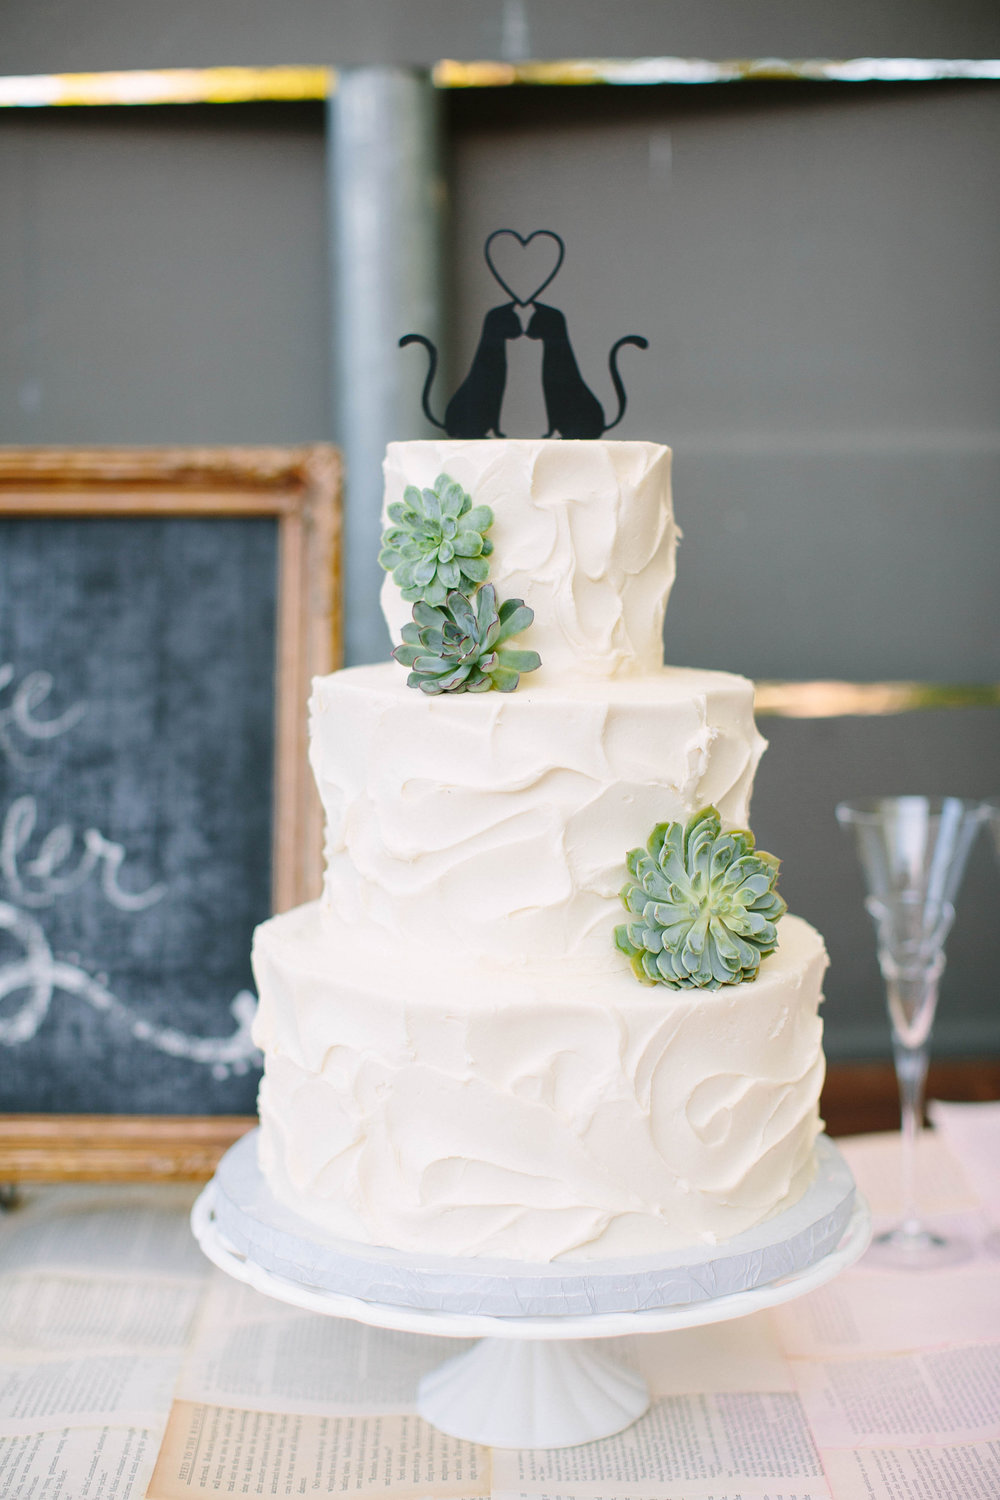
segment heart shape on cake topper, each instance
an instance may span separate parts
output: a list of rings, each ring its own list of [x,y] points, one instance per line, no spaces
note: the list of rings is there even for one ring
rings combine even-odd
[[[487,264],[494,278],[517,306],[524,307],[534,302],[555,277],[561,267],[565,254],[565,246],[561,237],[553,231],[543,229],[534,231],[526,237],[510,229],[499,229],[490,234],[485,243],[484,253]],[[555,248],[555,264],[551,264],[552,249],[540,259],[538,251],[531,253],[528,248],[534,240],[551,240]],[[519,249],[510,244],[501,251],[505,263],[502,271],[498,268],[491,248],[496,241],[505,237],[515,242]],[[511,283],[519,283],[522,288],[533,287],[528,295],[521,295]]]

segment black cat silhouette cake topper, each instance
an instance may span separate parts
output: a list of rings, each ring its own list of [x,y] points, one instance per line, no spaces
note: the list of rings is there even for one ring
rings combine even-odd
[[[429,401],[438,365],[438,350],[427,337],[412,332],[399,339],[400,348],[418,342],[428,350],[429,363],[422,393],[422,407],[428,420],[453,438],[476,439],[507,436],[499,428],[507,378],[507,342],[523,336],[542,342],[541,380],[548,427],[545,438],[596,439],[619,424],[626,410],[627,397],[618,369],[618,351],[626,344],[646,350],[649,341],[640,335],[626,335],[614,342],[608,357],[609,372],[618,403],[617,415],[607,422],[602,404],[584,380],[570,342],[566,317],[560,309],[537,300],[558,274],[565,258],[565,242],[553,230],[539,229],[524,237],[512,229],[499,229],[488,235],[483,253],[490,272],[510,300],[489,309],[484,318],[480,338],[467,375],[446,404],[443,421],[434,415]],[[524,329],[517,309],[533,309]]]

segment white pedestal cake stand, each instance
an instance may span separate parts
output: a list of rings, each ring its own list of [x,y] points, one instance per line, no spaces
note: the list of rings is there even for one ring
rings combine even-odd
[[[290,1305],[389,1329],[480,1340],[473,1348],[448,1360],[420,1381],[417,1406],[421,1416],[445,1433],[482,1445],[519,1448],[569,1446],[606,1437],[628,1426],[646,1411],[651,1397],[642,1375],[582,1342],[685,1328],[733,1319],[791,1300],[826,1283],[861,1256],[870,1241],[870,1215],[839,1152],[824,1136],[818,1144],[819,1169],[814,1183],[797,1205],[721,1247],[694,1249],[656,1258],[532,1266],[509,1262],[420,1257],[326,1239],[271,1198],[256,1165],[256,1131],[231,1148],[192,1210],[192,1230],[207,1258],[236,1279]]]

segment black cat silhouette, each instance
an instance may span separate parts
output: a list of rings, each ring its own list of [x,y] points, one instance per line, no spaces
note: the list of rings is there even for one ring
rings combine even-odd
[[[430,363],[421,398],[424,414],[432,424],[446,431],[449,437],[473,439],[485,438],[492,431],[498,438],[504,436],[499,427],[501,409],[507,377],[506,341],[522,336],[521,324],[512,302],[489,309],[485,316],[480,338],[467,375],[447,404],[443,423],[433,415],[429,403],[430,393],[437,367],[438,357],[434,344],[422,334],[409,334],[399,339],[400,348],[415,343],[423,344],[429,352]]]
[[[606,423],[603,408],[582,377],[569,340],[566,318],[558,308],[535,302],[535,309],[525,331],[528,337],[543,341],[542,378],[543,394],[549,427],[545,437],[549,438],[558,433],[564,439],[595,439],[618,424],[625,411],[626,395],[617,367],[617,352],[623,345],[630,344],[646,349],[649,341],[638,335],[625,336],[616,341],[609,354],[609,370],[619,404],[618,412],[613,421]]]

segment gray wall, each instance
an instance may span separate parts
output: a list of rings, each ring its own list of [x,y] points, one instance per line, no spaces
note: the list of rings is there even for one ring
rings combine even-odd
[[[323,107],[319,104],[158,109],[9,110],[0,119],[0,442],[27,444],[292,444],[328,434],[328,304],[325,248]]]
[[[685,534],[667,628],[668,660],[740,670],[757,677],[997,681],[998,500],[997,84],[875,86],[797,85],[461,92],[444,101],[450,175],[454,370],[465,368],[485,308],[498,299],[478,253],[489,229],[553,227],[567,238],[567,263],[548,295],[567,312],[585,375],[606,403],[605,351],[622,332],[644,332],[652,347],[622,356],[631,401],[621,435],[660,438],[676,448],[676,507]],[[4,111],[0,122],[0,441],[7,443],[296,443],[332,436],[324,114],[319,104],[162,109]],[[32,5],[7,2],[0,41],[3,72],[249,62],[432,60],[439,55],[836,54],[999,55],[995,6],[590,4],[237,6]],[[827,991],[831,1054],[874,1056],[886,1048],[880,989],[857,873],[832,819],[840,795],[920,789],[986,795],[1000,790],[998,711],[961,709],[871,719],[769,720],[754,817],[761,844],[783,854],[788,901],[825,930],[835,961]],[[983,842],[970,868],[952,941],[939,1036],[942,1052],[1000,1051],[1000,1029],[988,942],[1000,878]],[[524,341],[512,431],[538,432],[537,348]]]
[[[367,63],[429,64],[440,58],[701,56],[710,58],[906,56],[933,57],[998,57],[1000,22],[994,0],[836,0],[585,0],[310,0],[170,0],[169,5],[105,0],[4,0],[1,42],[3,72],[13,73],[329,61],[340,66]]]

